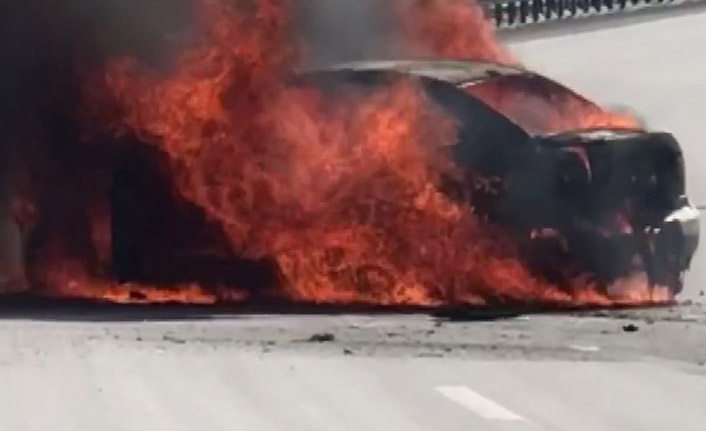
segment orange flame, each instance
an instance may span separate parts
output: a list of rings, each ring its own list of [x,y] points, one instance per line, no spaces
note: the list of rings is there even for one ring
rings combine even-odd
[[[168,177],[181,199],[201,210],[222,232],[233,255],[249,259],[268,259],[275,263],[281,280],[279,295],[284,299],[317,302],[436,305],[446,303],[533,302],[607,304],[611,301],[582,275],[559,287],[534,276],[519,258],[518,245],[509,233],[477,217],[470,203],[457,203],[439,190],[441,179],[461,175],[444,155],[456,139],[455,123],[427,100],[414,80],[399,79],[372,92],[351,88],[330,98],[314,87],[287,83],[298,63],[299,46],[292,39],[289,4],[284,0],[258,0],[243,8],[222,0],[199,0],[199,31],[177,60],[175,69],[164,76],[144,67],[134,58],[111,60],[99,78],[86,84],[85,109],[92,127],[134,137],[157,151],[168,161]],[[113,281],[108,274],[111,238],[107,193],[109,180],[102,178],[86,197],[71,202],[87,203],[85,226],[93,248],[91,262],[68,250],[69,235],[51,236],[44,245],[41,258],[30,270],[51,295],[105,299],[117,302],[170,302],[211,303],[221,300],[243,300],[250,294],[234,286],[205,287],[190,282],[167,287]],[[477,6],[461,0],[398,1],[399,18],[412,51],[417,55],[491,60],[504,63],[515,63],[507,50],[495,41],[492,29]],[[34,227],[37,209],[27,197],[17,208],[28,230]],[[93,170],[110,173],[112,146]],[[590,112],[578,110],[577,118],[590,117]]]
[[[633,129],[637,128],[637,120],[628,116],[607,111],[559,85],[534,76],[508,76],[476,84],[466,85],[464,89],[518,124],[531,133],[538,134],[551,134],[579,130],[604,128]]]
[[[108,69],[105,82],[123,112],[118,128],[162,149],[171,161],[175,181],[184,197],[204,210],[223,227],[235,252],[242,256],[274,259],[283,276],[285,298],[318,302],[365,302],[385,304],[435,304],[443,302],[483,303],[489,299],[571,301],[576,297],[599,299],[592,285],[583,283],[563,289],[533,277],[517,257],[513,242],[506,234],[476,219],[470,206],[453,202],[437,189],[440,176],[457,174],[441,152],[455,141],[454,123],[426,101],[416,83],[402,80],[370,94],[352,90],[331,102],[314,88],[284,85],[293,57],[287,40],[286,7],[272,0],[262,0],[253,15],[221,2],[205,1],[202,8],[205,33],[202,39],[182,55],[178,69],[168,77],[151,76],[131,60],[117,60]],[[448,14],[453,13],[436,3],[413,3],[411,16],[428,12],[431,4]],[[494,44],[487,58],[498,58],[503,50]],[[488,42],[482,41],[465,53],[472,55]],[[476,17],[477,9],[470,9],[461,19]],[[433,28],[424,24],[419,35]],[[431,49],[447,43],[440,40]],[[457,9],[460,3],[448,3]]]
[[[444,1],[432,0],[413,1],[409,0],[397,0],[396,8],[400,22],[413,54],[418,56],[451,59],[483,60],[505,64],[513,64],[517,63],[506,47],[497,42],[493,25],[485,16],[481,7],[474,2],[463,0],[448,0]]]

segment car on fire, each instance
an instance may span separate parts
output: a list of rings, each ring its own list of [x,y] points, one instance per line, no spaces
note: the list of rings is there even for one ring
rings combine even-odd
[[[459,125],[458,141],[451,156],[456,165],[469,174],[465,180],[442,185],[443,190],[457,199],[469,199],[478,214],[517,233],[523,254],[531,269],[547,279],[560,283],[566,274],[555,271],[578,262],[582,270],[590,272],[603,287],[634,272],[645,272],[650,286],[667,286],[674,295],[682,290],[684,272],[688,269],[699,240],[699,213],[686,196],[683,154],[678,143],[670,133],[646,130],[636,121],[608,114],[595,104],[560,84],[523,68],[480,61],[430,60],[352,62],[303,72],[295,79],[315,84],[326,91],[335,91],[339,85],[356,85],[362,88],[383,85],[396,76],[411,77],[419,82],[428,98],[452,115]],[[170,205],[153,200],[158,192],[146,190],[135,171],[141,169],[131,162],[128,172],[117,173],[113,190],[114,268],[120,280],[142,278],[144,248],[135,230],[147,202],[166,212]],[[267,283],[269,270],[264,262],[252,262],[247,273],[253,284]],[[172,265],[170,275],[178,277]]]

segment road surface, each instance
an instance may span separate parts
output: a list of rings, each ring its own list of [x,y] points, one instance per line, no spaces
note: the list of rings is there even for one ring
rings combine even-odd
[[[95,310],[84,313],[38,310],[3,315],[0,327],[0,431],[118,431],[267,430],[290,431],[542,430],[561,431],[702,431],[706,420],[706,312],[700,296],[706,269],[702,250],[687,283],[687,296],[698,300],[678,308],[527,316],[493,320],[476,320],[480,316],[376,315],[187,315],[178,321],[149,309],[118,315]],[[690,192],[697,204],[706,204],[706,175],[701,167],[706,93],[706,57],[706,12],[572,34],[570,30],[524,40],[512,39],[512,47],[528,64],[609,105],[628,101],[655,127],[673,131],[684,144],[688,162]]]
[[[626,311],[555,316],[526,316],[487,322],[416,315],[337,315],[289,316],[255,315],[225,316],[212,320],[140,321],[139,312],[126,321],[90,321],[105,315],[85,315],[86,321],[65,322],[54,315],[15,317],[0,324],[0,430],[74,431],[113,430],[158,431],[225,430],[337,431],[380,430],[535,430],[588,431],[661,430],[701,431],[706,420],[706,344],[706,316],[699,304],[687,309]]]

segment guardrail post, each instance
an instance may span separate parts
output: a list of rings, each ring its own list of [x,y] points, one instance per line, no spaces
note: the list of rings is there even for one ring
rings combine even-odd
[[[522,24],[526,24],[527,22],[528,15],[529,11],[529,0],[521,0],[520,7],[520,21]]]
[[[515,23],[517,12],[516,4],[514,0],[510,1],[507,5],[507,20],[509,25],[513,25]]]
[[[545,14],[545,19],[550,20],[551,18],[554,7],[554,0],[546,0],[545,3],[545,8],[544,10]]]
[[[494,17],[496,25],[496,26],[500,27],[502,23],[502,19],[503,7],[501,3],[495,3],[491,6]]]
[[[532,14],[533,22],[538,22],[541,13],[542,7],[542,0],[532,0]]]
[[[581,0],[582,4],[582,9],[584,13],[589,13],[590,9],[590,0]]]

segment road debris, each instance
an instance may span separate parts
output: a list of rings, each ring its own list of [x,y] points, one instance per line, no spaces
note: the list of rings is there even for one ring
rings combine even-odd
[[[335,340],[335,336],[331,333],[324,332],[322,333],[317,333],[312,335],[308,340],[310,342],[316,342],[320,343],[327,342],[331,342]]]
[[[173,337],[175,336],[168,334],[166,334],[162,336],[162,340],[165,341],[171,342],[177,344],[182,344],[186,343],[186,340],[179,338]]]
[[[639,331],[639,327],[636,325],[632,323],[625,325],[622,328],[624,332],[635,332]]]

